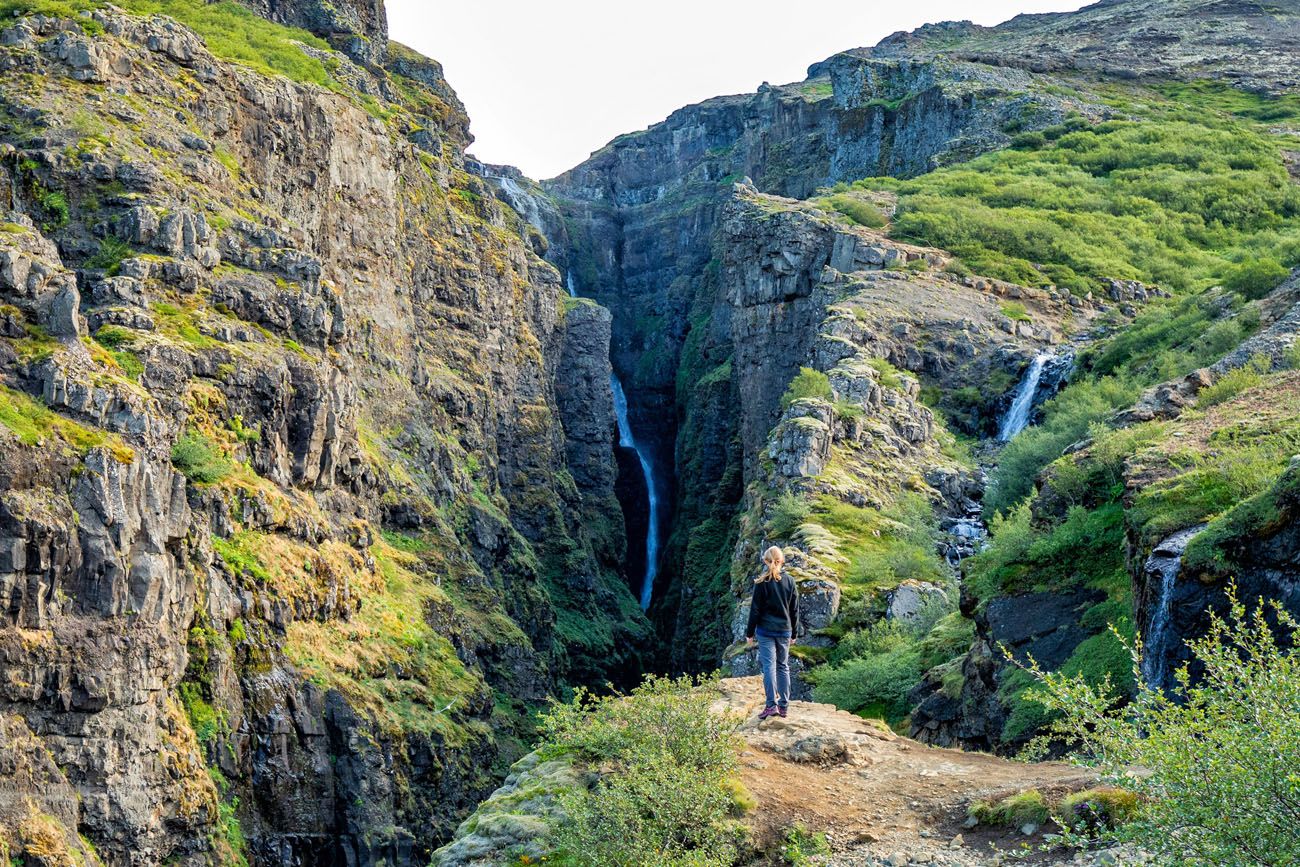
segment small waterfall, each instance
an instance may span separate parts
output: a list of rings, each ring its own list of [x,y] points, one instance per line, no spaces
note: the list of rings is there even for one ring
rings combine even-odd
[[[1172,611],[1172,597],[1183,554],[1191,539],[1201,531],[1205,525],[1198,525],[1178,532],[1160,542],[1153,550],[1143,566],[1148,582],[1153,578],[1160,577],[1159,593],[1143,644],[1143,656],[1141,662],[1141,672],[1148,687],[1154,690],[1165,690],[1169,678],[1168,659],[1170,646],[1169,623]]]
[[[1035,398],[1045,365],[1055,356],[1041,352],[1034,358],[1018,386],[1012,403],[1000,423],[997,439],[1002,442],[1007,442],[1028,425],[1032,412]]]
[[[660,504],[651,461],[647,452],[636,443],[630,426],[626,396],[620,382],[616,376],[611,375],[611,380],[620,446],[635,450],[643,473],[648,493],[649,507],[646,542],[646,570],[642,584],[640,603],[643,610],[649,609],[657,570],[657,559],[659,543]]]
[[[642,472],[648,494],[649,508],[646,542],[646,570],[642,583],[640,603],[643,610],[649,609],[657,570],[660,524],[660,501],[649,454],[636,443],[630,424],[627,399],[621,383],[616,375],[611,374],[611,382],[620,446],[631,449],[636,453]],[[577,297],[576,284],[571,271],[566,271],[565,282],[570,296]]]

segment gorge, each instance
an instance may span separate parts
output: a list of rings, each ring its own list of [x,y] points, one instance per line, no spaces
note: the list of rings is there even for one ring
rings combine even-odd
[[[1106,0],[1073,13],[1020,16],[998,27],[937,23],[814,63],[805,80],[707,100],[612,141],[560,177],[539,181],[471,157],[470,119],[439,65],[391,39],[380,1],[8,0],[0,26],[0,686],[0,854],[17,864],[506,865],[549,856],[557,796],[600,775],[538,754],[538,710],[581,689],[630,689],[647,674],[724,672],[723,705],[744,711],[756,659],[741,639],[760,551],[782,546],[806,627],[792,650],[799,699],[817,699],[805,729],[747,730],[747,747],[809,775],[810,817],[855,813],[853,848],[888,826],[928,852],[931,828],[974,840],[951,863],[984,863],[990,845],[1033,835],[965,826],[966,810],[1017,775],[1006,763],[1051,723],[1022,664],[1117,687],[1124,701],[1139,691],[1125,641],[1149,635],[1141,679],[1164,689],[1232,596],[1300,612],[1300,72],[1300,5],[1229,0]],[[889,815],[850,810],[854,787],[876,763],[896,774]],[[760,793],[752,864],[779,856],[781,804]],[[1054,764],[1024,774],[1063,791],[1086,782]],[[934,793],[949,772],[960,800]]]

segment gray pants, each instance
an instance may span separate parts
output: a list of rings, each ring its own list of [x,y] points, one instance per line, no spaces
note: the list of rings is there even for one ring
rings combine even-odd
[[[791,685],[789,661],[790,634],[776,636],[761,633],[756,636],[758,647],[758,657],[762,673],[767,707],[785,707],[790,699]]]

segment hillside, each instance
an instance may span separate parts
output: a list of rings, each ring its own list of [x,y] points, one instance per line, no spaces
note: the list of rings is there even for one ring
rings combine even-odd
[[[539,182],[471,157],[470,119],[436,63],[391,40],[379,1],[6,0],[0,43],[0,854],[24,864],[419,865],[483,821],[537,761],[538,709],[580,687],[630,689],[648,672],[724,672],[725,709],[751,711],[756,660],[740,639],[760,550],[782,546],[806,624],[793,649],[800,718],[746,728],[751,841],[778,842],[796,819],[830,835],[835,863],[881,863],[898,853],[987,864],[989,843],[1020,843],[1019,828],[962,829],[971,802],[1034,787],[1063,792],[1086,781],[1064,765],[1007,763],[1051,721],[1020,665],[1030,661],[1132,697],[1137,685],[1124,641],[1146,639],[1142,681],[1164,690],[1236,588],[1300,615],[1300,536],[1295,532],[1300,300],[1300,8],[1293,3],[1107,0],[1073,13],[1021,16],[995,28],[938,23],[815,63],[805,81],[709,100],[614,140],[562,176]],[[807,738],[848,742],[844,761],[799,763],[787,754]],[[510,846],[479,834],[482,863],[516,863]],[[775,793],[766,775],[797,781]]]

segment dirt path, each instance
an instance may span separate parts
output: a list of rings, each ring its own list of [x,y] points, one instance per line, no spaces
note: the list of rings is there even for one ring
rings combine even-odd
[[[1018,829],[964,828],[969,804],[975,800],[994,799],[1035,787],[1048,795],[1086,787],[1091,778],[1079,769],[1060,763],[1021,764],[985,754],[934,748],[894,734],[881,725],[819,703],[794,702],[787,719],[756,720],[763,703],[759,677],[724,679],[720,706],[748,717],[741,731],[748,745],[741,758],[741,778],[759,802],[752,821],[761,837],[778,838],[795,822],[826,833],[836,854],[834,864],[874,864],[905,854],[915,863],[952,864],[993,864],[999,853],[1042,843],[1040,835],[1024,836]]]

